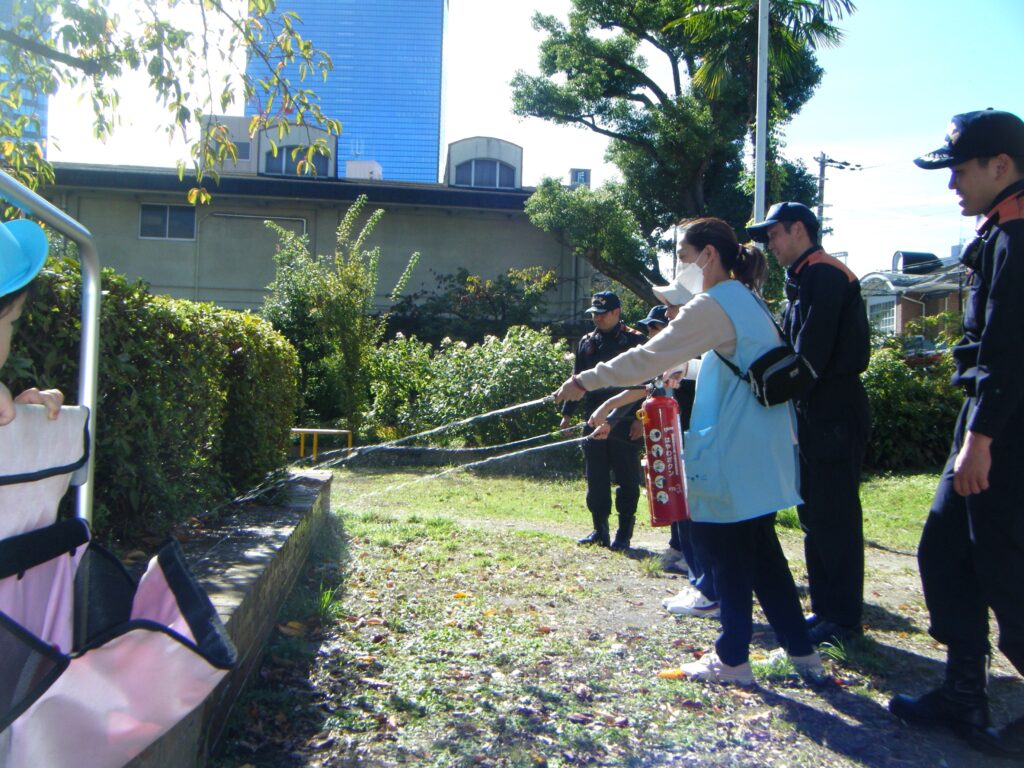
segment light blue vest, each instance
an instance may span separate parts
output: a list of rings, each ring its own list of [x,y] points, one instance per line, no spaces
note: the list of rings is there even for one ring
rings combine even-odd
[[[800,503],[795,416],[791,402],[767,408],[756,401],[747,382],[741,381],[712,351],[704,356],[697,380],[695,400],[689,430],[685,433],[684,468],[687,480],[687,500],[692,519],[699,522],[728,523],[756,518]],[[732,321],[737,335],[736,352],[730,359],[743,372],[762,354],[780,344],[778,333],[766,311],[744,285],[733,279],[714,285],[707,293],[717,301]]]

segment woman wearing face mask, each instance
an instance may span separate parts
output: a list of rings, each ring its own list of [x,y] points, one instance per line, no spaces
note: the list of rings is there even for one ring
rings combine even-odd
[[[752,634],[752,598],[755,593],[782,647],[799,673],[811,682],[825,679],[825,670],[809,638],[792,576],[774,530],[775,512],[799,503],[794,424],[791,403],[764,408],[754,398],[749,386],[724,365],[720,354],[744,371],[762,354],[780,343],[775,325],[752,291],[760,288],[767,270],[764,255],[757,248],[740,246],[731,227],[720,219],[704,218],[688,225],[678,252],[683,266],[678,278],[698,293],[655,339],[567,380],[555,394],[556,400],[577,399],[592,388],[635,385],[707,352],[698,375],[693,413],[685,441],[688,504],[693,522],[693,532],[710,559],[720,602],[722,630],[714,650],[681,667],[690,679],[751,685],[754,681],[749,661],[749,645]]]

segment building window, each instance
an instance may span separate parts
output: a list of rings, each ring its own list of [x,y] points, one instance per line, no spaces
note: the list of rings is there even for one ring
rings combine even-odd
[[[895,311],[896,301],[895,297],[869,298],[868,313],[869,324],[877,331],[889,335],[895,334],[896,330],[895,323]]]
[[[511,189],[515,188],[515,168],[508,164],[492,159],[478,158],[459,164],[455,170],[455,185],[485,188],[502,188]]]
[[[162,239],[195,240],[196,210],[191,206],[160,205],[141,204],[139,237],[145,239]]]
[[[238,162],[250,160],[251,145],[249,141],[239,141],[235,143],[236,148],[237,160]]]
[[[278,147],[276,157],[271,149],[265,152],[264,173],[270,175],[280,175],[293,176],[297,175],[297,169],[299,161],[305,158],[305,151],[298,151],[293,159],[293,153],[299,145],[288,145]],[[328,158],[320,153],[313,156],[312,168],[305,166],[303,176],[310,176],[315,175],[319,177],[326,177],[328,173]]]

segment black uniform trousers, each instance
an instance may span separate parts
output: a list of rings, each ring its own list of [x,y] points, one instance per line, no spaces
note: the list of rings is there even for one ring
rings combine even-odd
[[[993,608],[999,627],[999,647],[1020,673],[1024,675],[1024,437],[1018,425],[1008,428],[991,444],[992,462],[987,491],[966,497],[958,496],[953,485],[954,462],[963,442],[966,426],[977,401],[967,397],[957,422],[951,452],[942,474],[920,542],[918,557],[925,598],[931,619],[930,635],[947,646],[951,655],[980,656],[989,653],[988,607]]]
[[[729,524],[693,522],[693,534],[710,559],[720,599],[722,632],[716,642],[716,651],[723,662],[734,666],[748,662],[753,629],[752,612],[755,594],[782,647],[792,656],[805,656],[813,652],[794,581],[775,531],[776,513]]]
[[[629,420],[622,420],[613,427],[606,440],[585,440],[582,445],[585,461],[585,473],[587,485],[586,502],[592,517],[595,531],[606,535],[612,506],[611,487],[613,479],[617,486],[615,494],[615,505],[618,515],[620,528],[627,542],[631,536],[642,482],[640,462],[641,442],[629,440]],[[593,430],[587,428],[587,434]]]
[[[805,554],[812,611],[821,619],[847,627],[861,626],[864,572],[863,518],[859,494],[861,473],[870,427],[869,407],[866,393],[857,375],[818,380],[808,396],[797,405],[797,416],[800,464],[800,492],[804,503],[798,506],[798,515],[805,538]]]

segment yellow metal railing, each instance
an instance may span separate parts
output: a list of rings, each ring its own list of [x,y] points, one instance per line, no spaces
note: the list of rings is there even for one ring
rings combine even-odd
[[[347,447],[351,450],[353,443],[352,431],[348,430],[321,428],[292,428],[290,432],[294,435],[299,435],[299,458],[303,458],[305,454],[305,441],[306,435],[312,435],[312,449],[311,456],[315,461],[318,451],[318,439],[320,435],[338,436],[345,435],[347,439]]]

